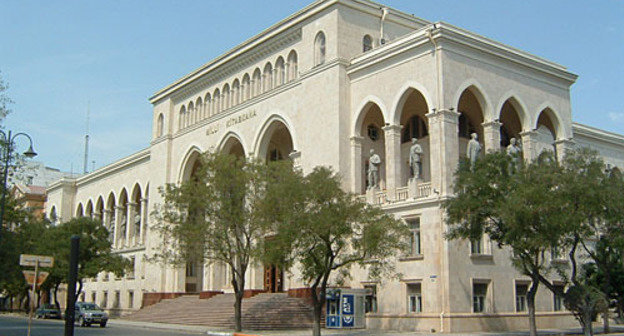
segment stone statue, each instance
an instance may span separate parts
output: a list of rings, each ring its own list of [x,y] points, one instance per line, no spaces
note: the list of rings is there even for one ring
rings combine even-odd
[[[125,238],[126,236],[127,218],[125,214],[122,217],[121,223],[120,226],[120,231],[121,231],[119,236],[122,238]]]
[[[516,138],[512,138],[510,139],[510,143],[507,147],[506,150],[507,154],[513,157],[514,162],[518,161],[518,156],[521,150],[520,149],[517,145],[517,141]]]
[[[412,138],[412,145],[409,152],[409,164],[411,168],[412,172],[412,177],[417,179],[420,178],[421,171],[420,166],[421,168],[421,156],[423,152],[422,148],[417,142],[417,138]]]
[[[368,178],[369,184],[368,189],[379,188],[379,167],[381,163],[381,159],[378,155],[374,153],[374,149],[370,149],[370,154],[368,170]]]
[[[471,167],[472,167],[479,156],[481,150],[481,146],[478,141],[478,137],[477,133],[472,133],[471,135],[471,139],[468,144],[467,149],[467,157],[469,158]]]
[[[109,239],[112,243],[114,241],[115,221],[115,216],[113,215],[111,215],[109,222],[109,228],[108,226],[109,232]]]
[[[141,225],[141,216],[138,214],[137,213],[134,217],[134,233],[135,237],[138,237],[140,235]]]

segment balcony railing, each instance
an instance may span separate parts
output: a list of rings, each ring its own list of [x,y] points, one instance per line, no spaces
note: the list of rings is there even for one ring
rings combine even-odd
[[[413,200],[425,198],[431,196],[432,191],[431,182],[425,182],[421,183],[418,183],[415,188],[407,186],[398,188],[397,187],[395,196],[393,200],[389,198],[386,190],[376,191],[371,197],[366,194],[357,196],[360,200],[367,201],[372,204],[381,205],[388,204],[394,202],[400,202]]]

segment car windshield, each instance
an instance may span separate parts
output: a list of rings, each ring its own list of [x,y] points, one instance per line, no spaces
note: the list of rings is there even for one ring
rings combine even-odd
[[[85,310],[101,310],[100,307],[93,303],[85,303],[87,304],[83,304],[82,307]]]

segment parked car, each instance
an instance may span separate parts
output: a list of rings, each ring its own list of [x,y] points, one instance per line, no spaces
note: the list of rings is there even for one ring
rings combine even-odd
[[[35,318],[42,318],[59,319],[61,318],[61,314],[60,309],[56,308],[56,306],[55,305],[46,303],[47,304],[42,304],[35,312],[34,314]]]
[[[93,303],[81,302],[77,302],[75,305],[75,321],[81,325],[79,326],[87,327],[93,324],[99,324],[101,328],[105,327],[109,318],[108,314],[100,308],[97,304]]]

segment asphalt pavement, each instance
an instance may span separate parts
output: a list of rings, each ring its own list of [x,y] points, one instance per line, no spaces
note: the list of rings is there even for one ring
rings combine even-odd
[[[186,330],[162,329],[145,328],[144,326],[113,323],[112,319],[104,329],[98,326],[86,327],[75,326],[74,333],[75,336],[106,336],[110,335],[119,336],[166,336],[206,335],[206,332]],[[27,336],[27,329],[28,319],[22,316],[4,315],[0,315],[0,336]],[[33,319],[31,331],[31,336],[64,336],[64,321],[60,320],[47,320]]]

